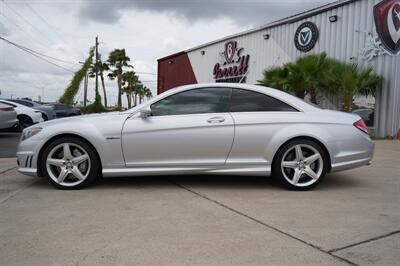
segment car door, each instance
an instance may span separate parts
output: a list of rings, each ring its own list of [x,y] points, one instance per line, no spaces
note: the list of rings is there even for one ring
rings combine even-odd
[[[234,126],[232,117],[227,111],[231,92],[231,88],[199,88],[188,90],[171,95],[151,105],[151,116],[142,119],[138,114],[134,115],[125,122],[122,132],[122,145],[125,161],[127,167],[141,167],[145,166],[162,167],[192,167],[224,165],[232,145],[234,134]]]
[[[54,104],[54,110],[56,114],[57,119],[58,118],[67,116],[66,115],[66,113],[63,106],[64,105]]]
[[[288,104],[271,96],[258,92],[250,90],[233,88],[232,93],[229,110],[235,122],[235,139],[234,144],[227,160],[227,164],[236,164],[267,165],[271,159],[266,156],[268,152],[267,148],[274,135],[286,125],[296,122],[302,113]]]

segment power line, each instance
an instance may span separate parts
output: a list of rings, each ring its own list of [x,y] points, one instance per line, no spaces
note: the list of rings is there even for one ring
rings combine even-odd
[[[36,11],[28,2],[24,1],[24,2],[26,5],[31,11],[34,14],[54,32],[60,40],[67,43],[63,37],[58,33],[58,29],[54,27],[51,23],[47,22],[47,20]],[[83,52],[73,47],[72,48],[83,56],[84,54]],[[5,0],[1,0],[3,1]]]
[[[153,75],[158,75],[156,73],[144,72],[139,72],[135,71],[135,73],[140,74]]]
[[[32,38],[28,37],[30,36],[34,37],[31,33],[25,30],[20,25],[4,14],[4,12],[0,13],[0,15],[1,15],[5,18],[15,26],[25,33],[26,34],[25,36],[29,38],[31,41],[35,42]],[[43,43],[39,41],[37,43],[39,44],[43,47],[47,49],[48,47]]]
[[[25,47],[21,45],[14,43],[12,44],[19,46],[21,48],[29,51],[44,57],[46,57],[54,60],[57,61],[64,63],[66,63],[74,65],[79,65],[79,66],[82,64],[72,62],[57,58],[50,56],[47,55],[36,51],[27,47]]]
[[[72,73],[76,72],[74,71],[69,69],[52,62],[47,59],[40,56],[41,55],[36,54],[25,48],[24,47],[10,41],[0,36],[0,40],[2,40],[24,51],[44,61],[57,67]]]
[[[11,11],[19,17],[25,22],[31,26],[31,27],[37,31],[44,37],[49,41],[51,42],[51,41],[41,30],[36,27],[26,19],[20,14],[16,11],[6,2],[4,1],[6,0],[1,0]]]
[[[25,49],[42,56],[45,57],[55,60],[60,62],[74,65],[79,65],[79,66],[82,64],[67,61],[60,59],[50,56],[46,55],[31,49],[23,46],[19,45],[21,48]]]

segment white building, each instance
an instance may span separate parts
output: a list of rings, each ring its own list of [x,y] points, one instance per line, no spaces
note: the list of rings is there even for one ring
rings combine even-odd
[[[233,82],[243,82],[254,84],[263,77],[263,71],[273,66],[281,65],[294,60],[303,55],[325,52],[331,57],[347,62],[357,63],[363,67],[372,66],[375,73],[384,77],[383,87],[379,89],[375,99],[357,99],[356,103],[372,114],[371,134],[380,136],[395,135],[400,127],[400,0],[342,0],[309,11],[276,21],[261,27],[201,45],[185,51],[162,58],[158,60],[158,93],[183,84],[226,81]]]

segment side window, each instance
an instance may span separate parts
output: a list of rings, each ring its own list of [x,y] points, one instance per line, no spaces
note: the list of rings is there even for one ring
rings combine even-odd
[[[279,100],[267,95],[260,93],[248,90],[238,89],[233,89],[232,94],[230,106],[230,112],[256,112],[277,111],[294,112],[299,111],[289,105]]]
[[[61,105],[55,104],[54,107],[55,110],[62,110],[63,109]]]
[[[202,88],[198,89],[193,89],[175,94],[163,99],[151,105],[152,115],[155,116],[178,115],[185,114],[212,113],[227,112],[228,105],[232,90],[229,88]]]

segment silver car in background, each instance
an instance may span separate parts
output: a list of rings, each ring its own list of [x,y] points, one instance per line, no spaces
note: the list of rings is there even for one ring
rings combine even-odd
[[[0,130],[16,128],[18,124],[17,114],[13,106],[4,103],[0,103]]]
[[[47,177],[51,184],[62,189],[75,189],[85,187],[99,177],[157,175],[200,174],[247,175],[262,176],[274,175],[286,187],[297,190],[306,190],[312,188],[322,181],[327,173],[349,169],[369,164],[373,156],[374,144],[369,137],[367,127],[358,115],[320,109],[284,92],[256,85],[213,83],[184,86],[170,90],[132,109],[122,112],[87,115],[45,122],[24,130],[18,149],[18,170],[22,173]]]
[[[46,105],[39,104],[33,101],[28,100],[24,99],[8,99],[8,101],[9,101],[23,105],[39,111],[42,113],[42,119],[43,117],[44,121],[51,120],[56,118],[56,114],[54,110],[54,107]]]

